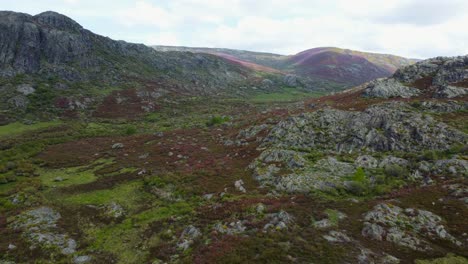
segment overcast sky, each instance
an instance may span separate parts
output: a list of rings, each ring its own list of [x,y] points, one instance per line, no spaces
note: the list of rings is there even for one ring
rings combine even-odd
[[[319,0],[171,0],[167,1],[149,0],[132,1],[125,0],[0,0],[0,9],[36,14],[48,10],[60,12],[72,18],[85,27],[96,33],[118,39],[146,44],[196,46],[201,47],[219,47],[271,52],[283,54],[293,54],[306,49],[323,46],[330,46],[382,53],[387,53],[416,58],[462,55],[468,54],[468,0]]]

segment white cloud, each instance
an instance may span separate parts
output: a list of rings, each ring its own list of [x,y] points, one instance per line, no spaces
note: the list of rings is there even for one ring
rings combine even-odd
[[[440,55],[459,55],[468,53],[468,32],[465,27],[468,23],[468,0],[389,0],[385,1],[365,0],[332,0],[328,1],[316,0],[233,0],[229,1],[209,0],[141,0],[137,1],[127,0],[118,1],[102,0],[43,0],[40,4],[26,0],[16,0],[6,5],[15,11],[33,12],[53,9],[67,14],[85,26],[109,37],[150,44],[220,47],[243,49],[290,54],[319,46],[332,46],[424,58]]]

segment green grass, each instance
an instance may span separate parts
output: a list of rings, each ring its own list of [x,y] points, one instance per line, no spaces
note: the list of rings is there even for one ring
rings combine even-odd
[[[465,257],[457,256],[452,254],[448,254],[446,257],[434,259],[435,260],[415,260],[415,264],[466,264],[468,263],[468,259],[464,258]]]
[[[319,92],[310,92],[300,91],[294,88],[284,88],[281,92],[257,94],[250,99],[250,101],[257,103],[283,102],[286,102],[302,100],[308,98],[318,97],[324,95],[323,93]]]
[[[132,216],[126,219],[121,223],[115,225],[107,226],[103,228],[91,228],[86,231],[88,238],[93,241],[92,248],[106,251],[118,256],[118,263],[143,263],[144,259],[147,257],[148,251],[141,251],[137,248],[142,244],[141,238],[142,234],[149,224],[156,221],[167,219],[173,216],[178,216],[191,214],[193,211],[193,207],[188,203],[184,201],[174,203],[155,207]]]
[[[113,163],[113,159],[100,159],[93,162],[90,167],[86,166],[74,167],[62,169],[47,169],[43,168],[39,169],[40,178],[43,185],[50,187],[54,186],[57,187],[64,187],[73,185],[84,184],[94,182],[97,178],[94,172],[112,163]],[[54,181],[58,176],[64,180],[62,181]]]
[[[14,136],[27,132],[33,131],[50,127],[57,126],[62,124],[62,122],[58,121],[52,121],[48,122],[40,122],[29,125],[23,124],[18,122],[7,124],[9,125],[0,126],[0,137],[5,137]]]
[[[69,196],[64,198],[63,202],[71,204],[80,205],[90,205],[88,204],[97,205],[107,204],[113,202],[120,204],[126,208],[133,208],[137,204],[139,200],[144,198],[144,192],[141,192],[142,182],[138,181],[135,181],[115,186],[112,188],[82,193]]]
[[[40,175],[42,183],[46,186],[53,187],[51,186],[62,187],[74,185],[89,183],[94,181],[97,179],[92,171],[82,171],[78,168],[69,168],[65,169],[43,170],[44,169],[39,170]],[[56,181],[54,180],[59,177],[63,179],[63,181]]]

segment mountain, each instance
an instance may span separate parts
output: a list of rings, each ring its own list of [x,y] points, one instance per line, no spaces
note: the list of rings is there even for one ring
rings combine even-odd
[[[377,78],[387,77],[394,73],[398,68],[412,64],[415,60],[408,59],[401,57],[392,55],[362,52],[336,48],[316,48],[301,52],[295,55],[288,57],[285,62],[286,68],[291,68],[300,75],[312,76],[349,84],[353,86],[361,84]]]
[[[168,46],[153,46],[156,50],[163,51],[188,51],[196,53],[205,53],[212,54],[232,60],[254,69],[261,69],[262,66],[269,67],[263,70],[271,72],[277,70],[286,73],[292,73],[307,78],[315,80],[324,80],[335,83],[347,88],[364,83],[377,78],[387,77],[394,73],[398,68],[406,66],[418,61],[414,59],[409,59],[393,55],[363,52],[337,48],[329,47],[316,48],[303,51],[297,54],[288,56],[276,54],[227,49],[207,48],[174,47]]]
[[[205,53],[173,52],[159,52],[144,45],[117,41],[92,33],[70,18],[58,13],[49,11],[34,16],[10,11],[0,11],[0,18],[0,96],[0,123],[11,121],[29,114],[53,117],[70,111],[77,115],[82,112],[105,111],[104,116],[113,115],[109,112],[125,113],[125,109],[130,106],[126,104],[116,104],[112,111],[99,106],[106,100],[115,101],[119,90],[124,91],[119,96],[126,98],[125,102],[145,102],[144,112],[154,110],[154,103],[148,103],[157,98],[161,101],[170,98],[178,98],[182,96],[231,97],[244,97],[264,92],[283,91],[283,73],[263,66],[254,67],[250,64]],[[315,88],[297,84],[300,91],[307,92]],[[266,85],[261,84],[267,78]],[[141,109],[136,113],[127,113],[138,115]],[[132,105],[131,109],[140,108]]]
[[[210,87],[218,86],[222,83],[242,80],[248,75],[248,71],[212,56],[200,54],[196,55],[176,53],[170,55],[156,51],[141,44],[135,44],[112,40],[95,34],[85,29],[75,21],[63,15],[53,12],[46,12],[33,16],[14,12],[2,11],[0,15],[0,67],[2,76],[11,77],[20,74],[40,75],[49,78],[58,78],[71,82],[97,80],[109,83],[120,83],[132,78],[140,78],[149,80],[162,79],[176,80],[182,83],[187,82],[198,82]],[[201,73],[195,76],[196,71]]]

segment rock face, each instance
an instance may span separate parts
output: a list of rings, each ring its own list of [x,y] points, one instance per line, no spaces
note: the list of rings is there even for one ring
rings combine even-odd
[[[414,250],[423,251],[431,250],[429,239],[435,238],[445,240],[458,246],[462,246],[462,243],[449,233],[445,228],[441,217],[428,211],[410,208],[404,209],[394,205],[388,204],[379,204],[374,207],[372,211],[368,212],[364,217],[364,227],[362,230],[362,235],[378,241],[385,240]]]
[[[465,134],[449,127],[443,123],[438,122],[431,117],[411,110],[405,103],[387,103],[370,107],[362,112],[354,112],[331,109],[327,109],[288,118],[272,128],[269,134],[263,141],[263,147],[287,148],[301,148],[310,149],[317,148],[326,150],[350,152],[367,150],[372,151],[392,151],[396,150],[411,151],[426,149],[445,149],[455,143],[466,143],[467,138]]]
[[[424,93],[436,98],[452,98],[462,96],[468,94],[468,56],[461,56],[459,57],[438,57],[422,61],[399,69],[395,73],[392,77],[371,82],[364,91],[363,96],[370,97],[386,98],[393,97],[400,97],[407,98],[416,96]]]
[[[212,55],[175,52],[168,53],[160,52],[141,44],[134,44],[121,41],[115,41],[105,37],[97,35],[85,29],[75,21],[61,14],[49,11],[33,16],[27,14],[3,11],[0,14],[0,77],[10,77],[19,74],[37,74],[43,77],[57,77],[69,81],[84,81],[95,80],[111,82],[118,82],[127,77],[138,77],[151,78],[158,77],[179,80],[205,90],[225,88],[227,83],[242,81],[249,72],[240,66],[228,63],[222,59]]]

